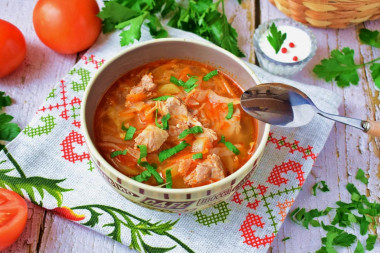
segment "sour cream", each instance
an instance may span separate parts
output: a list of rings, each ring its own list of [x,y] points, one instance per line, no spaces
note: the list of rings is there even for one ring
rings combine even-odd
[[[265,55],[274,60],[278,62],[287,63],[292,63],[302,61],[310,55],[312,46],[312,42],[310,36],[304,31],[296,27],[291,26],[287,25],[281,25],[276,28],[283,33],[288,34],[278,53],[276,54],[275,50],[269,42],[267,37],[270,33],[269,29],[262,35],[259,41],[259,46]],[[292,42],[295,45],[291,45]]]

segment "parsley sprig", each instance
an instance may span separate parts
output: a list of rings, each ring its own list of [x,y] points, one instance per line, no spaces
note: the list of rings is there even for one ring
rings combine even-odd
[[[237,42],[238,35],[235,29],[230,25],[224,12],[224,0],[219,0],[214,3],[212,0],[192,0],[188,1],[188,5],[184,6],[179,2],[172,0],[110,0],[104,2],[105,5],[97,16],[102,19],[102,29],[104,33],[110,32],[116,29],[121,30],[120,37],[120,42],[123,47],[141,38],[141,28],[144,23],[148,27],[151,35],[155,38],[163,38],[168,36],[167,32],[164,28],[159,17],[170,18],[168,22],[169,26],[194,33],[208,40],[242,58],[244,55],[239,48]],[[222,6],[222,14],[218,11],[220,3]]]
[[[323,79],[326,81],[330,81],[334,80],[339,87],[346,87],[351,85],[349,84],[357,85],[359,81],[359,77],[357,71],[358,69],[368,65],[370,65],[369,68],[376,87],[380,89],[380,64],[376,61],[380,61],[380,57],[368,62],[361,64],[356,64],[354,60],[354,50],[350,48],[346,47],[341,50],[336,49],[332,51],[330,57],[322,60],[320,64],[316,65],[313,70],[313,71],[318,77]],[[379,31],[372,31],[365,29],[361,29],[359,35],[361,42],[368,45],[375,47],[380,47],[380,36]]]
[[[281,47],[285,40],[287,36],[287,34],[282,32],[278,30],[276,25],[274,24],[276,23],[272,23],[269,29],[269,33],[267,37],[267,39],[277,54],[281,48]]]
[[[16,123],[11,123],[11,122],[14,118],[14,117],[5,113],[1,113],[0,116],[0,141],[12,141],[20,132],[21,131],[19,127]],[[5,93],[0,91],[0,111],[4,107],[10,106],[11,104],[11,99],[9,96],[5,96]],[[5,146],[6,145],[0,144],[0,150],[2,150]]]

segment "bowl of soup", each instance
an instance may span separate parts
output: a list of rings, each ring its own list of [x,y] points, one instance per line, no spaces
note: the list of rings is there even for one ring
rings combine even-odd
[[[206,42],[202,42],[185,39],[159,39],[136,44],[130,47],[105,63],[92,79],[86,89],[81,108],[82,128],[91,157],[102,176],[116,191],[128,199],[143,206],[166,212],[190,212],[209,207],[230,197],[251,175],[256,168],[263,153],[268,136],[270,126],[251,117],[243,111],[240,105],[240,96],[244,90],[260,82],[251,69],[241,60],[225,50]]]

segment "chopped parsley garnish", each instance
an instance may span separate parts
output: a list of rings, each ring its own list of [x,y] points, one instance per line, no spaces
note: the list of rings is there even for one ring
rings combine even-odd
[[[183,87],[187,93],[191,91],[196,87],[197,87],[196,82],[198,81],[198,77],[194,76],[190,76],[190,78],[185,82],[176,78],[177,77],[171,76],[169,81],[178,86],[179,86]]]
[[[166,96],[162,96],[154,98],[151,100],[158,101],[165,101],[169,98],[174,96],[164,95]]]
[[[240,153],[240,151],[230,142],[225,141],[225,138],[222,134],[220,142],[224,144],[225,144],[226,147],[236,155],[239,155]]]
[[[156,170],[156,166],[148,163],[149,162],[141,162],[140,165],[148,170],[151,175],[153,175],[153,176],[156,180],[158,184],[162,184],[164,182],[162,177],[160,175]]]
[[[282,241],[286,241],[290,239],[290,237],[286,237],[282,239]]]
[[[179,134],[178,138],[181,139],[185,138],[186,136],[190,134],[194,134],[203,133],[203,128],[200,126],[196,126],[192,127],[190,129],[186,129]]]
[[[161,128],[159,129],[167,130],[169,128],[168,121],[170,118],[171,117],[169,113],[165,115],[161,118],[162,124],[162,125],[158,123],[157,116],[158,118],[158,110],[156,109],[155,119],[155,123],[157,127]]]
[[[228,120],[231,119],[234,111],[233,102],[229,102],[231,103],[228,103],[228,113],[225,118]]]
[[[203,158],[203,154],[201,153],[197,153],[193,155],[192,158],[194,160],[198,159],[202,159]]]
[[[363,170],[359,168],[356,175],[355,179],[359,180],[360,181],[365,184],[368,184],[368,179],[367,179]]]
[[[132,178],[132,179],[137,181],[140,182],[144,182],[148,180],[151,176],[152,174],[147,170],[144,171],[138,175],[133,177]]]
[[[140,151],[140,155],[137,163],[140,164],[141,164],[141,159],[146,157],[147,155],[147,146],[145,145],[138,145],[138,147]]]
[[[120,155],[125,155],[127,154],[127,150],[118,150],[113,152],[110,154],[111,159],[112,158],[113,158]]]
[[[267,37],[267,39],[273,48],[275,50],[276,54],[280,51],[281,47],[285,40],[287,36],[287,34],[285,33],[283,33],[277,29],[277,27],[273,22],[269,29],[269,33]]]
[[[168,169],[165,171],[166,175],[166,181],[167,185],[166,183],[166,188],[172,188],[172,182],[173,184],[172,179],[171,169]]]
[[[172,156],[183,150],[187,147],[191,145],[186,142],[187,141],[182,141],[181,143],[171,148],[164,150],[159,153],[159,161],[162,162]]]
[[[5,94],[5,92],[0,91],[0,110],[4,107],[11,105],[11,98],[8,96],[4,96]]]
[[[211,80],[210,79],[218,74],[218,70],[216,69],[214,70],[213,70],[205,75],[203,78],[204,82],[205,81]]]
[[[124,139],[125,140],[132,140],[133,138],[134,133],[136,132],[136,128],[132,126],[131,126],[128,128],[124,126],[124,124],[123,122],[121,129],[126,132]]]
[[[373,234],[369,234],[367,239],[366,240],[366,248],[369,252],[370,251],[374,249],[374,244],[375,244],[377,239],[377,235]]]
[[[316,193],[317,189],[318,189],[323,192],[328,192],[329,190],[329,189],[325,181],[322,181],[318,182],[315,184],[314,185],[312,188],[312,193],[315,197],[316,195]]]

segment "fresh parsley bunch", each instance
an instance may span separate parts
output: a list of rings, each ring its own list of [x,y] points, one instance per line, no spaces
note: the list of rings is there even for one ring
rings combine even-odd
[[[357,71],[357,69],[367,65],[371,65],[370,67],[371,75],[374,81],[376,87],[380,88],[380,63],[375,63],[380,60],[380,57],[373,60],[369,62],[362,64],[355,64],[354,59],[354,50],[350,48],[346,47],[341,50],[336,49],[331,52],[331,56],[327,59],[323,59],[320,64],[314,67],[313,71],[318,77],[323,79],[326,81],[336,81],[339,87],[346,87],[351,85],[349,84],[357,85],[359,81],[359,77]],[[380,36],[379,31],[372,31],[365,29],[361,29],[359,33],[359,37],[362,43],[366,44],[371,46],[380,48]]]
[[[123,30],[120,34],[120,42],[122,46],[130,44],[141,38],[141,28],[144,23],[148,27],[151,34],[154,38],[163,38],[168,36],[167,32],[164,28],[161,22],[161,18],[166,18],[170,15],[171,17],[168,22],[169,26],[187,31],[192,32],[208,40],[242,58],[244,55],[239,48],[237,42],[238,35],[235,29],[230,25],[224,12],[224,0],[220,0],[214,3],[212,0],[189,0],[187,6],[184,6],[174,0],[109,0],[104,2],[105,6],[98,15],[102,20],[104,34],[116,30],[114,29]],[[222,14],[218,10],[219,4],[222,4]]]
[[[13,116],[9,115],[5,113],[1,113],[0,116],[0,141],[10,141],[14,139],[20,132],[20,129],[16,123],[11,123],[12,119],[13,121]],[[5,96],[5,92],[0,92],[0,110],[4,107],[11,105],[11,99],[9,96]],[[2,150],[5,146],[4,144],[0,144],[0,150]]]

